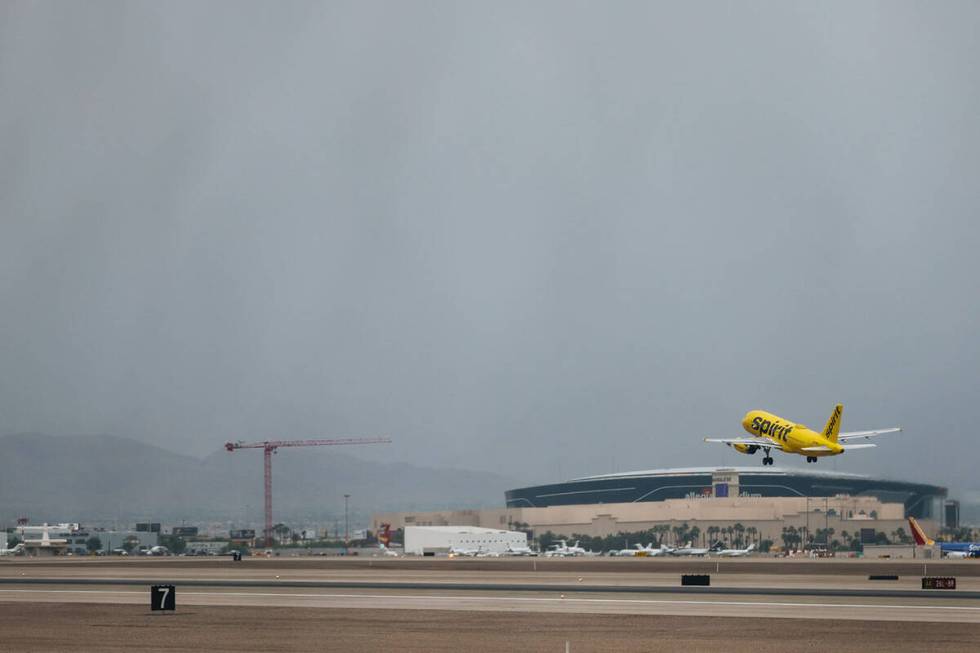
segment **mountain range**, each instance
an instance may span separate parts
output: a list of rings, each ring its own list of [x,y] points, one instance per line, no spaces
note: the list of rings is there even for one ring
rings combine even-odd
[[[262,522],[263,500],[262,456],[259,451],[217,451],[203,459],[183,455],[127,438],[107,435],[54,436],[35,434],[15,434],[0,437],[0,525],[26,515],[33,523],[46,522],[218,521],[248,525]],[[273,458],[273,513],[276,521],[295,520],[318,521],[344,519],[344,494],[350,494],[351,523],[366,523],[372,512],[387,510],[428,510],[503,506],[505,490],[520,485],[521,481],[500,474],[452,469],[433,469],[401,463],[372,463],[327,447],[282,450]]]

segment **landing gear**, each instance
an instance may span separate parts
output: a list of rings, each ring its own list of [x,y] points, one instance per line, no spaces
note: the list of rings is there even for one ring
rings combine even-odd
[[[807,456],[807,463],[816,463],[818,458],[815,456]]]
[[[769,465],[773,465],[774,461],[770,454],[770,447],[763,447],[765,455],[762,461],[763,465],[765,466]]]

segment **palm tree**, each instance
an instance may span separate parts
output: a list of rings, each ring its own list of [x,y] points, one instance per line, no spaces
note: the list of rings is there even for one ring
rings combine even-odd
[[[903,528],[900,527],[895,529],[892,534],[895,542],[905,544],[908,540],[908,536]]]
[[[831,547],[831,543],[836,532],[834,528],[831,527],[826,529],[826,541],[829,549]]]
[[[736,534],[736,547],[743,547],[743,537],[745,530],[745,526],[739,522],[734,525],[734,530]]]
[[[687,523],[685,523],[679,526],[675,526],[673,529],[675,536],[675,544],[679,545],[683,545],[687,541],[688,537],[689,527]]]
[[[709,544],[713,546],[717,541],[717,536],[720,530],[717,525],[712,525],[707,528],[707,532],[709,537]]]
[[[755,526],[751,526],[746,529],[746,532],[751,542],[758,544],[758,538],[757,540],[758,530]]]
[[[689,536],[693,543],[696,545],[700,536],[701,532],[700,528],[697,526],[695,526],[690,529]]]
[[[795,526],[783,527],[782,537],[785,548],[796,548],[797,544],[802,541],[802,536]]]

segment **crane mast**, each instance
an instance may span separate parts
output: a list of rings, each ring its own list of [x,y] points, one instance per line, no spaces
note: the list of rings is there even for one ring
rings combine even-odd
[[[240,441],[224,443],[225,449],[229,452],[233,452],[239,449],[262,449],[264,462],[264,494],[265,544],[268,548],[272,543],[272,455],[280,447],[329,446],[340,445],[374,444],[391,443],[391,439],[384,437],[367,438],[314,439],[298,440],[272,440],[259,442],[245,443]]]

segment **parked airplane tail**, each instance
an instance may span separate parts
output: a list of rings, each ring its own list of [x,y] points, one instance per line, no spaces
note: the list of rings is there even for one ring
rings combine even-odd
[[[842,404],[837,404],[828,421],[822,434],[832,442],[837,443],[839,434],[843,407]]]
[[[386,547],[390,544],[391,538],[390,523],[383,523],[379,525],[379,532],[377,537],[378,541]]]
[[[934,540],[928,537],[918,523],[913,517],[909,517],[908,520],[910,529],[916,544],[920,546],[931,546],[935,544]]]

